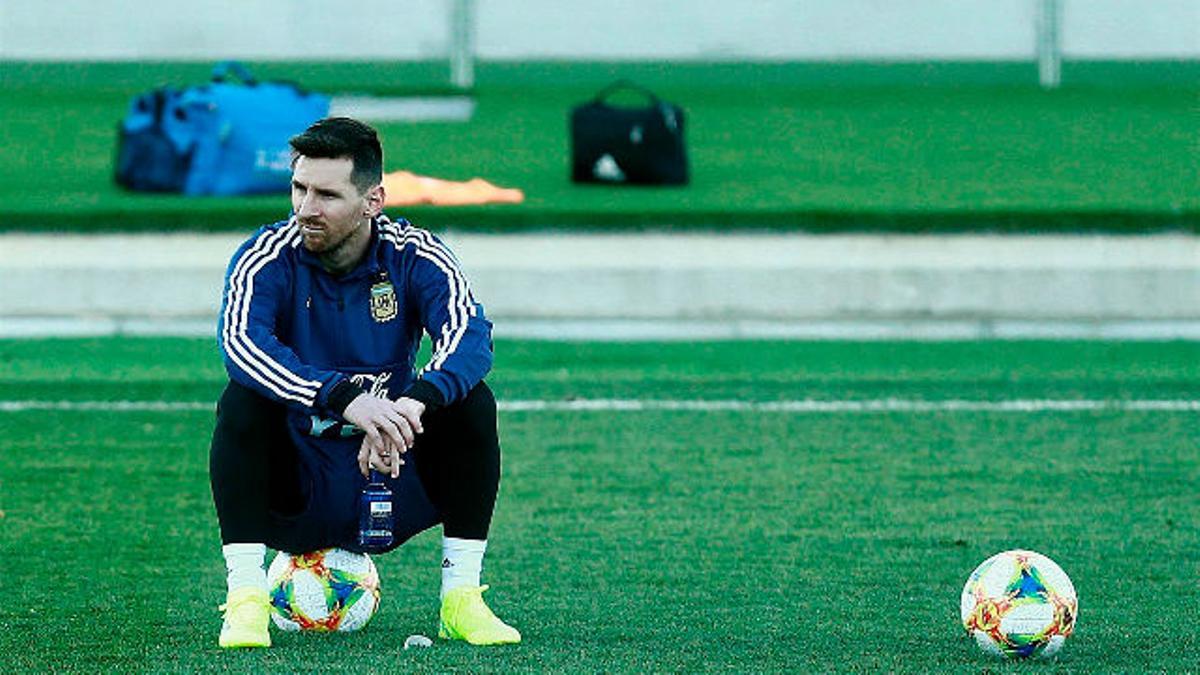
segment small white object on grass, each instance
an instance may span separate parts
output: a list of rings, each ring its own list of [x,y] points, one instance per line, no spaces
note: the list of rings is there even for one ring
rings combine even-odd
[[[407,637],[404,643],[404,649],[414,648],[412,647],[424,648],[431,647],[433,643],[431,639],[421,634],[415,634]]]

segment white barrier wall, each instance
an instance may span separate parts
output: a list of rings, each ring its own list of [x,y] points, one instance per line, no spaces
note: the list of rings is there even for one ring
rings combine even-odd
[[[475,0],[476,55],[482,59],[693,59],[718,60],[935,59],[1030,59],[1034,52],[1034,21],[1038,0],[760,0],[716,2],[679,2],[675,0]],[[52,10],[43,2],[0,0],[0,59],[68,60],[207,59],[229,57],[253,59],[443,59],[449,50],[451,0],[357,0],[342,4],[319,0],[241,0],[235,3],[208,3],[191,0],[56,0]],[[1062,45],[1066,58],[1200,58],[1200,0],[1063,0]]]
[[[564,324],[623,321],[629,329],[586,329],[575,337],[645,337],[638,322],[671,324],[679,337],[912,337],[926,334],[957,338],[1014,337],[1200,338],[1200,237],[1185,235],[1110,236],[1086,235],[954,235],[950,236],[761,234],[551,234],[484,235],[446,232],[442,237],[455,252],[499,334],[538,330],[540,336],[564,337]],[[85,331],[178,331],[178,321],[197,328],[192,333],[213,336],[226,264],[245,234],[91,235],[3,233],[0,244],[0,337]]]

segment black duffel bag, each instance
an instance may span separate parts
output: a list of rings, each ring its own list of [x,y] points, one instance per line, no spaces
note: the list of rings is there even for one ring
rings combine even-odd
[[[662,185],[684,185],[690,180],[684,140],[684,113],[679,106],[661,100],[648,90],[623,80],[614,83],[598,93],[594,99],[572,109],[570,119],[572,166],[572,181],[583,183]],[[649,98],[648,105],[641,107],[613,106],[605,100],[622,88],[638,92]]]

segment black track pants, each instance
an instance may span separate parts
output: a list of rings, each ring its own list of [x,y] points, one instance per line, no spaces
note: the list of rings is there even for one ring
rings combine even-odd
[[[210,480],[223,543],[260,542],[279,550],[302,552],[334,546],[356,550],[358,525],[358,496],[365,482],[357,468],[356,453],[345,452],[319,461],[294,443],[288,432],[286,407],[231,381],[220,398],[210,456]],[[424,433],[419,435],[397,479],[387,478],[394,494],[395,546],[441,521],[445,536],[470,539],[487,539],[498,489],[500,464],[495,398],[482,381],[462,400],[423,416]]]

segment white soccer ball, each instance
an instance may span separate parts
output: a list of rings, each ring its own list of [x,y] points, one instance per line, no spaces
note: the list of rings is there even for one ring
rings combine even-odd
[[[1047,557],[1032,551],[1013,550],[1000,553],[986,560],[971,573],[961,594],[961,617],[963,626],[985,652],[997,656],[1020,659],[1034,656],[1049,657],[1057,653],[1074,630],[1078,608],[1076,592],[1070,579],[1058,565]]]
[[[297,555],[279,552],[268,569],[267,577],[274,624],[286,631],[357,631],[368,623],[378,607],[380,596],[380,581],[375,565],[368,555],[333,548]]]

